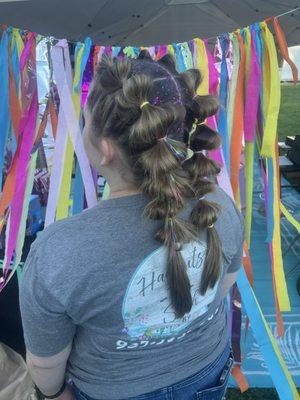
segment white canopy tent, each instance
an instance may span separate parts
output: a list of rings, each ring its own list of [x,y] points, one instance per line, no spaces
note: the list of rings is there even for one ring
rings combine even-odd
[[[294,62],[298,69],[299,72],[300,70],[300,46],[294,46],[289,48],[289,54],[292,61]],[[284,61],[282,66],[281,73],[281,80],[284,81],[291,81],[293,80],[291,68],[290,67],[286,61]]]
[[[228,32],[288,11],[300,7],[300,0],[193,0],[26,0],[20,1],[14,0],[4,1],[0,0],[0,17],[1,23],[31,30],[44,35],[52,35],[58,38],[66,38],[71,41],[82,41],[86,36],[90,36],[94,43],[100,44],[123,45],[150,45],[185,41],[195,37],[206,38],[212,37],[223,32]],[[289,46],[300,44],[300,9],[281,17],[280,22],[285,32]]]

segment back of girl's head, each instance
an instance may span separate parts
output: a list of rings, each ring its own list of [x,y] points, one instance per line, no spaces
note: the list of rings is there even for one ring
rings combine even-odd
[[[178,318],[190,311],[192,304],[187,268],[180,251],[182,245],[193,240],[198,242],[200,231],[207,228],[207,249],[204,267],[199,287],[200,293],[204,294],[208,288],[215,285],[220,275],[221,249],[219,238],[214,226],[220,207],[204,198],[215,186],[211,179],[219,172],[219,166],[205,155],[205,151],[217,148],[220,144],[220,136],[205,124],[205,119],[217,112],[218,101],[212,95],[200,96],[196,94],[201,80],[200,71],[192,69],[180,74],[176,70],[175,62],[172,57],[166,56],[158,62],[154,62],[146,52],[142,52],[138,60],[120,60],[104,57],[98,66],[88,98],[87,106],[91,113],[94,138],[107,137],[113,140],[121,151],[124,166],[130,169],[130,176],[134,176],[134,185],[149,197],[150,201],[145,210],[148,218],[162,220],[161,227],[156,236],[157,240],[165,244],[168,250],[167,269],[167,278],[172,304]],[[188,222],[179,218],[177,213],[185,207],[188,199],[198,198]],[[194,151],[194,155],[188,159],[188,147]]]

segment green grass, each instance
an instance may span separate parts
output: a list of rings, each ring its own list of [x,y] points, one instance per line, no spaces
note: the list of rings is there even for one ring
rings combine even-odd
[[[279,141],[284,141],[286,136],[292,136],[300,133],[300,83],[295,86],[292,84],[282,84],[281,87],[282,88],[281,95],[281,104],[279,117],[278,124],[278,135]]]

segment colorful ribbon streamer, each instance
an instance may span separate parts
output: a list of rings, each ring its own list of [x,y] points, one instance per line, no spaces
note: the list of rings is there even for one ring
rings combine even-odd
[[[287,368],[277,343],[264,317],[261,309],[247,278],[246,274],[243,268],[240,271],[238,278],[238,285],[242,298],[243,305],[251,322],[254,337],[260,348],[265,362],[267,366],[280,399],[285,400],[299,400],[300,398],[290,373]]]
[[[22,94],[23,116],[20,122],[20,138],[21,142],[20,147],[20,151],[16,168],[14,195],[12,199],[11,207],[9,216],[10,220],[9,228],[7,231],[8,238],[5,252],[4,267],[4,277],[6,278],[13,255],[16,248],[20,225],[22,225],[22,213],[26,188],[27,175],[28,167],[30,159],[30,155],[34,142],[37,120],[38,104],[35,63],[35,53],[36,43],[35,34],[30,33],[27,38],[27,41],[21,55],[20,64],[22,75]],[[5,285],[2,281],[1,288]],[[29,62],[30,68],[27,67]]]

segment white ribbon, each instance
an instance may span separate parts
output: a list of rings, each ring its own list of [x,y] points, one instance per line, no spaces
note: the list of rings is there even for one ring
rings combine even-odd
[[[64,43],[59,42],[58,44],[51,49],[51,55],[54,75],[60,100],[60,111],[61,119],[64,119],[76,154],[82,175],[88,208],[95,206],[97,203],[97,199],[96,192],[90,165],[85,152],[84,149],[79,122],[75,110],[71,94],[71,90],[72,72],[68,49],[66,48]],[[59,188],[59,182],[54,182]],[[64,143],[65,138],[61,139]],[[58,153],[60,154],[60,149],[58,149]],[[57,197],[54,202],[56,203]]]
[[[45,223],[45,227],[54,222],[57,204],[59,197],[60,188],[62,180],[63,172],[64,160],[67,143],[67,139],[68,135],[66,122],[62,108],[60,106],[58,117],[58,121],[55,145],[52,164],[50,179],[50,183],[47,206],[46,210]],[[62,48],[62,56],[66,57],[65,56],[68,51],[68,42],[63,40],[58,43]],[[72,75],[69,74],[70,70],[71,69],[67,68],[68,74],[67,80],[70,91],[72,87]],[[68,62],[69,58],[65,58],[66,62]]]

